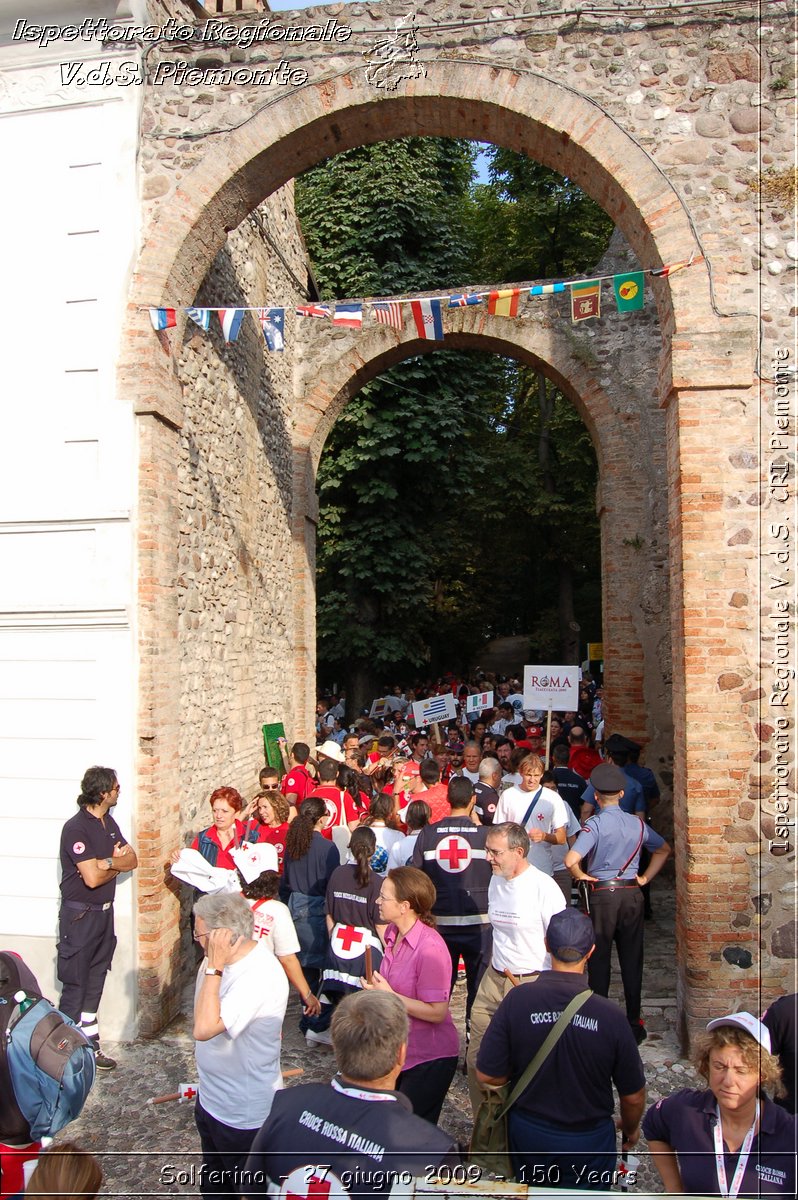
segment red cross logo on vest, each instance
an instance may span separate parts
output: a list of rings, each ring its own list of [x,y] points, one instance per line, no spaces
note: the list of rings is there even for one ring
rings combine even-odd
[[[436,860],[441,868],[449,873],[459,873],[465,870],[471,862],[472,852],[470,844],[464,838],[455,835],[442,839],[437,845],[435,851]]]
[[[367,930],[356,926],[338,923],[333,929],[332,936],[333,950],[338,957],[348,959],[358,958],[363,954],[366,944]]]
[[[308,1180],[308,1174],[313,1168],[306,1166],[293,1171],[286,1177],[279,1194],[286,1200],[336,1200],[348,1198],[350,1194],[336,1175],[325,1170],[322,1178],[314,1172]]]

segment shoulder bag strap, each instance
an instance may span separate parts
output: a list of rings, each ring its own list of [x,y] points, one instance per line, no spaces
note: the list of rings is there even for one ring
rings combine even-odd
[[[624,872],[640,850],[641,848],[645,831],[645,823],[638,817],[641,829],[640,830],[640,836],[637,844],[634,850],[625,863],[616,873],[616,878],[622,877]]]
[[[586,1002],[593,993],[589,988],[575,996],[564,1010],[514,1088],[499,1116],[504,1116],[529,1085],[570,1023],[572,1018]]]
[[[542,790],[542,785],[535,794],[520,824],[526,829],[527,822],[532,814],[540,797]]]

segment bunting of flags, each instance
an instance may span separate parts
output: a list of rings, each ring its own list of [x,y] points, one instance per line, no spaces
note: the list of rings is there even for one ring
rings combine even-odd
[[[362,329],[365,309],[369,309],[375,322],[401,332],[405,324],[405,306],[409,306],[413,326],[418,337],[427,340],[444,341],[443,304],[450,310],[486,304],[489,314],[518,319],[522,300],[570,292],[571,318],[574,323],[601,316],[601,290],[603,282],[611,282],[617,311],[621,313],[643,310],[645,298],[645,276],[664,278],[704,260],[702,255],[693,255],[688,259],[655,268],[587,279],[576,279],[476,292],[451,293],[448,297],[407,298],[367,301],[341,301],[295,305],[296,319],[311,318],[327,319],[336,327]],[[285,307],[237,307],[233,308],[187,307],[183,311],[202,330],[208,332],[211,326],[211,313],[216,312],[225,342],[232,343],[238,338],[245,314],[252,311],[261,327],[266,347],[271,351],[282,352],[285,344]],[[149,314],[153,330],[162,331],[177,326],[177,309],[168,307],[149,307]]]

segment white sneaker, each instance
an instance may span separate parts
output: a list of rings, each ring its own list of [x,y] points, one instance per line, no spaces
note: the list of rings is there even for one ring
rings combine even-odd
[[[325,1031],[317,1032],[313,1030],[307,1030],[305,1036],[307,1045],[317,1045],[332,1046],[332,1036],[329,1030]]]

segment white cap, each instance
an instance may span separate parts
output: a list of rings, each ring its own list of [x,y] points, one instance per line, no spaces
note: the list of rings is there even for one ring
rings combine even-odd
[[[771,1039],[769,1030],[759,1019],[747,1012],[739,1012],[711,1020],[706,1027],[708,1031],[725,1026],[733,1026],[741,1028],[749,1034],[767,1053],[771,1053]]]

